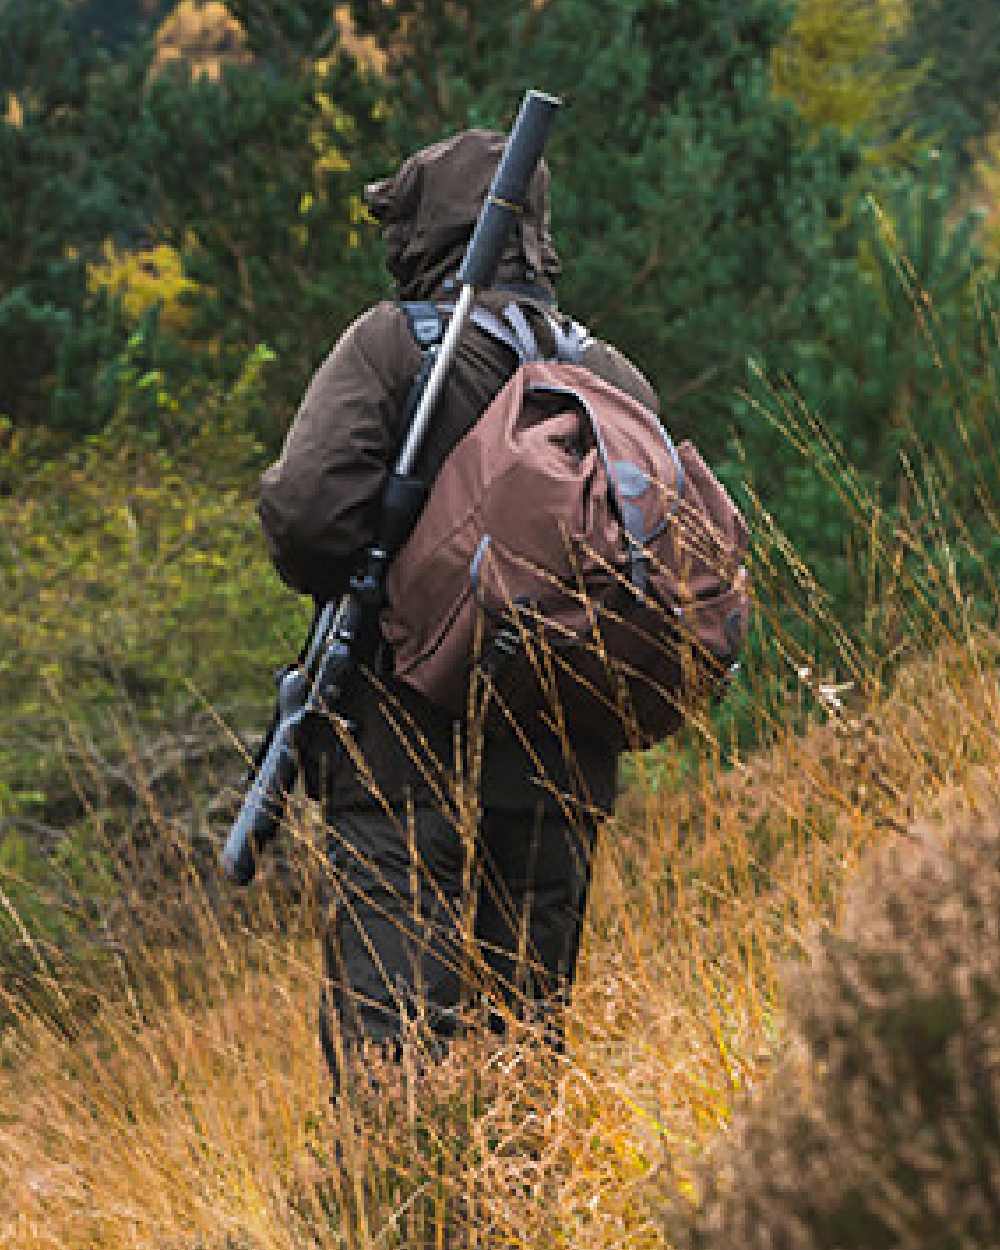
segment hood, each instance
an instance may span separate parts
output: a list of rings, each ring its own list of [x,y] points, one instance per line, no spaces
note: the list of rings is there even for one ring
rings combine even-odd
[[[507,137],[496,131],[472,129],[427,147],[409,157],[394,176],[366,186],[363,200],[381,226],[387,250],[386,262],[403,299],[424,299],[438,292],[446,279],[456,273],[501,156]],[[540,283],[550,289],[561,268],[550,234],[549,175],[543,160],[533,176],[523,214],[505,250],[497,274],[497,282],[514,281]]]

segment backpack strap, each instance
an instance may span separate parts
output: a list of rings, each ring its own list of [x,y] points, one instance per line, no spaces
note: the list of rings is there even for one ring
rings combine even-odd
[[[420,367],[411,384],[403,407],[403,428],[408,430],[415,414],[434,363],[437,352],[445,332],[445,319],[440,308],[432,302],[422,301],[418,302],[400,302],[399,306],[405,316],[412,335],[421,352],[422,359]]]
[[[505,305],[501,317],[479,305],[474,306],[469,318],[483,333],[507,346],[517,357],[519,365],[544,359],[535,335],[521,307],[513,301]],[[578,364],[593,340],[586,328],[575,321],[570,321],[566,329],[552,316],[545,312],[545,318],[555,344],[555,359],[563,363]],[[439,307],[435,305],[429,306],[439,321],[441,309],[450,314],[455,305],[445,304]],[[415,304],[403,307],[423,308],[428,306]]]
[[[479,306],[474,308],[471,318],[475,325],[485,333],[509,347],[517,356],[520,364],[544,359],[536,337],[522,309],[517,303],[511,302],[503,310],[502,318]],[[563,363],[578,364],[593,340],[586,328],[572,320],[566,328],[546,312],[545,318],[555,345],[555,359]]]
[[[518,304],[511,302],[504,307],[503,317],[507,324],[513,332],[515,338],[521,349],[520,355],[522,363],[538,361],[541,357],[536,337],[522,309]]]
[[[546,319],[556,344],[556,359],[563,363],[579,364],[586,350],[594,341],[586,327],[570,319],[568,328],[564,329],[554,318],[546,314]]]
[[[535,338],[522,314],[523,327],[516,322],[511,323],[506,317],[502,318],[480,306],[474,306],[469,318],[477,327],[490,337],[504,344],[517,356],[519,365],[538,359],[538,347]],[[512,304],[509,308],[517,308]]]
[[[412,335],[422,354],[439,345],[443,338],[445,326],[444,319],[438,306],[431,301],[409,301],[400,303],[400,307],[406,317]]]

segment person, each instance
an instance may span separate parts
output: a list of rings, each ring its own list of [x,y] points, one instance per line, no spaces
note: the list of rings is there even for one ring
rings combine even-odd
[[[540,1013],[556,1048],[562,1045],[562,1011],[574,978],[598,824],[612,809],[622,739],[612,724],[601,739],[573,741],[571,752],[552,727],[492,724],[480,735],[394,678],[383,648],[382,662],[359,676],[341,713],[352,729],[349,744],[334,725],[307,752],[318,760],[331,867],[324,949],[324,986],[319,1035],[336,1084],[345,1057],[371,1043],[398,1059],[413,1028],[438,1048],[460,1029],[471,996],[489,994],[488,1023],[499,1032],[511,1014]],[[342,594],[365,546],[373,540],[381,489],[402,439],[406,398],[423,359],[402,301],[434,301],[446,316],[460,262],[502,152],[503,134],[472,128],[410,155],[395,175],[365,188],[365,202],[382,229],[388,266],[399,298],[369,308],[346,330],[311,380],[278,459],[260,479],[259,514],[273,561],[287,584],[321,602]],[[477,296],[480,305],[497,314],[513,301],[524,313],[543,350],[555,351],[552,323],[570,325],[555,303],[560,264],[550,233],[549,174],[543,161],[535,172],[520,220],[502,256],[493,287]],[[464,333],[416,469],[428,480],[515,370],[518,361],[511,349],[470,322]],[[592,338],[581,363],[655,411],[658,402],[650,384],[616,347]],[[545,500],[525,500],[525,507],[545,507]]]

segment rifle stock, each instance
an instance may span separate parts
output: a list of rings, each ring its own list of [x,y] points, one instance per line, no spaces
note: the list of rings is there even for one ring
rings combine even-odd
[[[299,769],[295,741],[295,733],[304,715],[303,709],[279,723],[255,778],[245,797],[239,814],[232,827],[222,854],[224,871],[229,879],[240,885],[247,885],[256,873],[256,854],[275,836],[283,814],[285,800],[295,784]]]
[[[359,662],[358,646],[377,627],[389,562],[412,528],[426,495],[426,486],[410,475],[478,290],[491,285],[510,230],[520,212],[560,100],[539,91],[527,91],[460,267],[461,291],[434,364],[426,380],[403,445],[383,494],[378,539],[366,553],[363,568],[337,606],[327,602],[315,622],[302,662],[286,671],[279,686],[277,727],[232,827],[221,856],[225,875],[236,884],[247,885],[255,874],[257,852],[275,836],[299,771],[296,738],[307,718],[335,713],[349,677]]]

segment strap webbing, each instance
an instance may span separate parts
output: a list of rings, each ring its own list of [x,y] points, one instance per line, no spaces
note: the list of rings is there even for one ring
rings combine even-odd
[[[429,301],[408,301],[400,305],[407,319],[411,333],[419,348],[423,353],[440,343],[444,334],[444,320],[437,305]]]
[[[502,318],[479,306],[474,308],[471,317],[475,325],[485,333],[509,347],[515,354],[521,364],[543,359],[536,337],[521,307],[512,302],[504,307]],[[545,318],[555,344],[555,359],[562,363],[578,364],[593,340],[586,328],[575,321],[569,321],[567,329],[546,312]]]

